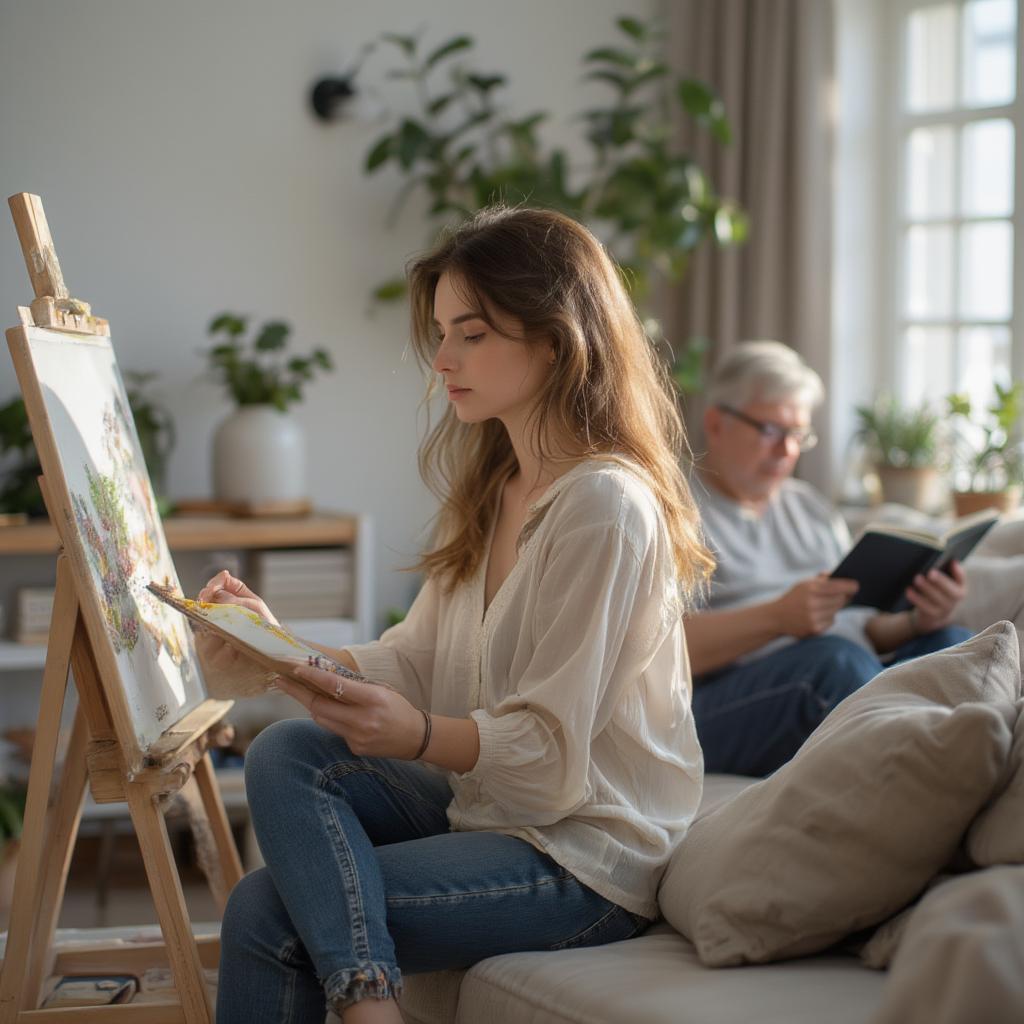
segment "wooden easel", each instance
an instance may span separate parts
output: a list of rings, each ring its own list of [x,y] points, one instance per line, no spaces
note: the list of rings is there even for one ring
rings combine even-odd
[[[232,702],[207,699],[166,730],[155,743],[140,751],[117,675],[107,669],[110,657],[102,620],[88,596],[89,570],[65,534],[64,503],[46,477],[55,457],[49,438],[36,440],[45,475],[40,481],[50,517],[61,538],[53,612],[43,678],[40,715],[32,756],[22,842],[5,957],[0,978],[0,1024],[71,1021],[208,1024],[214,1019],[202,969],[217,967],[220,940],[194,938],[164,818],[169,799],[180,792],[189,805],[193,831],[211,889],[221,907],[243,873],[207,749],[222,742],[229,728],[222,721]],[[126,802],[140,847],[164,942],[99,946],[56,956],[54,937],[87,784],[96,802]],[[85,335],[109,335],[107,322],[94,317],[86,304],[68,299],[39,197],[21,193],[9,200],[36,294],[31,309],[18,307],[23,327],[39,326]],[[141,973],[151,966],[170,965],[180,1001],[81,1008],[38,1009],[50,974]],[[58,777],[57,746],[70,669],[79,699],[67,753]]]

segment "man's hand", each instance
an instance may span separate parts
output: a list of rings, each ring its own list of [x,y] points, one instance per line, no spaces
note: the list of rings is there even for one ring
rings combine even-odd
[[[906,592],[907,599],[916,609],[916,633],[926,634],[949,625],[953,620],[958,606],[967,594],[966,576],[960,563],[954,559],[950,564],[950,575],[939,569],[932,569],[925,575],[918,575]]]
[[[773,603],[780,634],[801,638],[821,634],[831,626],[838,611],[843,608],[856,593],[859,588],[858,581],[846,579],[833,579],[823,573],[795,585]]]

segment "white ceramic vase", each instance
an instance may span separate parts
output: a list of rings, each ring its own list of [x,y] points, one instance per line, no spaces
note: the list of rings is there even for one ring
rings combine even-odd
[[[213,480],[215,497],[222,501],[250,503],[300,501],[306,498],[305,443],[301,427],[291,415],[267,404],[239,407],[219,425],[215,433],[213,451]]]

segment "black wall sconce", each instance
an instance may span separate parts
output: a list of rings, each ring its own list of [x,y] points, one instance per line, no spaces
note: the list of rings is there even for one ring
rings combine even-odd
[[[319,119],[328,122],[339,119],[347,102],[356,95],[353,75],[348,76],[325,78],[319,80],[313,85],[310,96],[310,101],[314,112]]]

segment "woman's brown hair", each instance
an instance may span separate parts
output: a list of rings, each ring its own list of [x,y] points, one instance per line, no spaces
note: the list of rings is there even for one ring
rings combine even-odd
[[[410,289],[413,347],[428,370],[439,343],[433,307],[437,282],[445,273],[470,306],[490,318],[513,318],[521,324],[523,344],[551,343],[555,355],[551,374],[538,396],[530,429],[540,457],[553,458],[549,439],[559,438],[562,459],[567,438],[572,459],[623,455],[641,467],[665,515],[683,593],[691,597],[708,579],[714,563],[702,541],[697,510],[680,465],[689,452],[668,369],[647,337],[614,264],[599,241],[577,221],[551,210],[491,207],[444,234],[432,250],[411,262],[407,270]],[[504,479],[517,463],[505,425],[495,419],[469,424],[460,421],[450,406],[420,447],[419,464],[424,481],[442,502],[437,533],[445,542],[425,555],[416,568],[452,587],[470,578],[479,566]],[[438,384],[431,372],[428,402]]]

